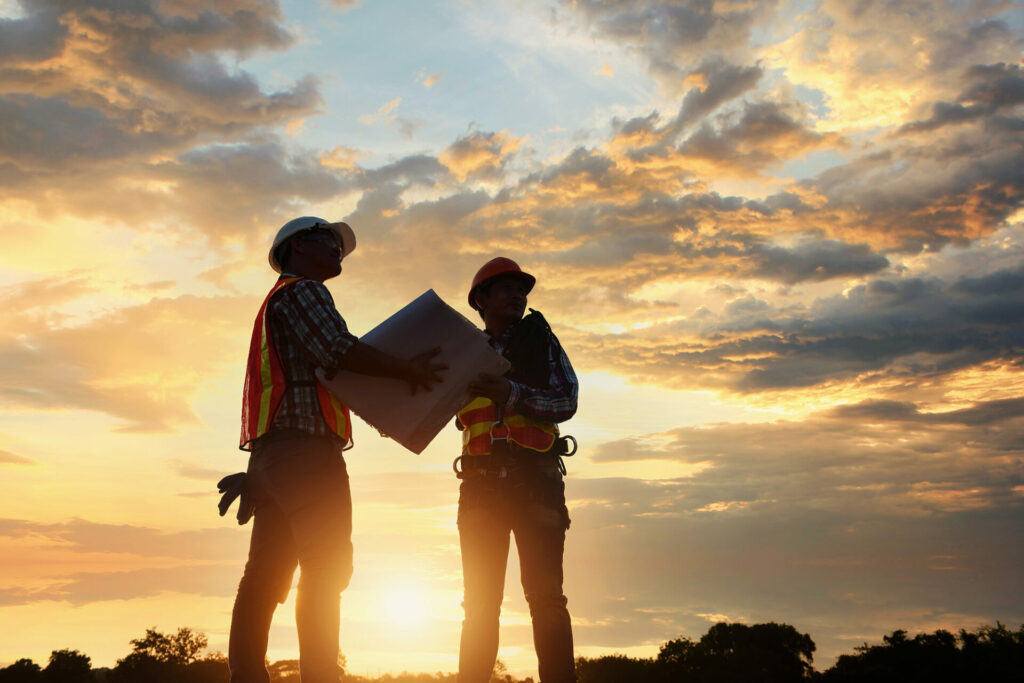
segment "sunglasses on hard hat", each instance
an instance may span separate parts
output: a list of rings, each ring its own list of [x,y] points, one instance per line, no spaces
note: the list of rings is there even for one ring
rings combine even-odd
[[[336,233],[332,230],[327,228],[315,227],[297,234],[298,238],[304,241],[317,241],[326,243],[341,248],[342,245]]]

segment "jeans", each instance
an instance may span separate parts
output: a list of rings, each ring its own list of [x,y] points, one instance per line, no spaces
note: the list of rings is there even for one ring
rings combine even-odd
[[[460,645],[458,682],[463,683],[485,683],[489,680],[497,657],[499,622],[510,536],[514,535],[520,560],[521,581],[530,611],[541,683],[568,683],[576,680],[571,625],[563,588],[562,564],[566,531],[569,525],[561,474],[555,467],[533,465],[525,461],[510,469],[505,477],[492,473],[464,478],[460,488],[458,519],[464,581],[464,617]]]
[[[318,437],[295,430],[273,431],[255,443],[248,467],[247,482],[255,509],[249,553],[234,605],[229,642],[230,683],[270,683],[265,664],[269,632],[275,607],[286,600],[296,566],[301,567],[296,606],[296,621],[300,652],[300,672],[303,683],[338,683],[342,672],[338,665],[339,649],[340,593],[348,584],[352,573],[352,510],[348,476],[339,441],[328,437]]]

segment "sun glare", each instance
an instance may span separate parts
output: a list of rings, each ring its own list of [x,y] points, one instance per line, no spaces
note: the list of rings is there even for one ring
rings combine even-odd
[[[421,588],[408,583],[392,585],[386,589],[383,595],[383,616],[393,627],[408,628],[414,627],[424,622],[427,616],[427,603],[425,591]]]

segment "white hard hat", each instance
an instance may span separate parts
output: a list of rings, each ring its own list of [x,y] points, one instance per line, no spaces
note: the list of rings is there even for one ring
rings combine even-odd
[[[278,247],[292,236],[300,232],[318,227],[332,230],[336,235],[340,243],[343,257],[348,255],[356,248],[356,240],[353,230],[348,224],[343,222],[331,223],[319,217],[303,216],[289,221],[280,228],[269,250],[269,263],[276,272],[281,273],[282,269],[275,256],[275,252]]]

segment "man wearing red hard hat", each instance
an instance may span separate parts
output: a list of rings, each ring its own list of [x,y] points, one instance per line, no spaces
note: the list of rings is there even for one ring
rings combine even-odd
[[[565,503],[562,456],[575,453],[575,439],[560,436],[558,426],[576,413],[578,386],[570,361],[542,315],[534,310],[524,317],[528,295],[537,281],[510,259],[500,256],[486,263],[475,275],[468,296],[470,306],[480,313],[493,346],[511,362],[511,369],[504,376],[482,375],[468,387],[476,398],[457,413],[457,424],[463,435],[462,453],[454,467],[461,480],[458,516],[464,583],[464,618],[460,644],[459,683],[486,683],[490,678],[497,657],[499,622],[510,536],[514,535],[520,559],[521,580],[530,610],[541,683],[566,683],[576,680],[571,625],[562,586],[564,541],[570,520]]]
[[[286,223],[276,235],[268,255],[271,267],[280,275],[256,316],[245,377],[240,448],[251,451],[247,472],[223,479],[220,490],[227,491],[220,507],[222,516],[236,495],[243,497],[238,519],[243,524],[254,510],[249,554],[233,608],[228,655],[231,683],[270,683],[265,665],[270,625],[276,606],[287,598],[296,566],[301,568],[296,603],[301,679],[313,683],[339,682],[339,599],[352,574],[352,511],[348,475],[342,452],[352,445],[349,410],[316,381],[318,366],[331,375],[339,369],[404,380],[413,390],[433,388],[445,366],[432,360],[440,350],[432,349],[407,360],[394,357],[364,343],[350,333],[323,282],[342,273],[342,260],[355,249],[355,234],[349,225],[306,215]]]

